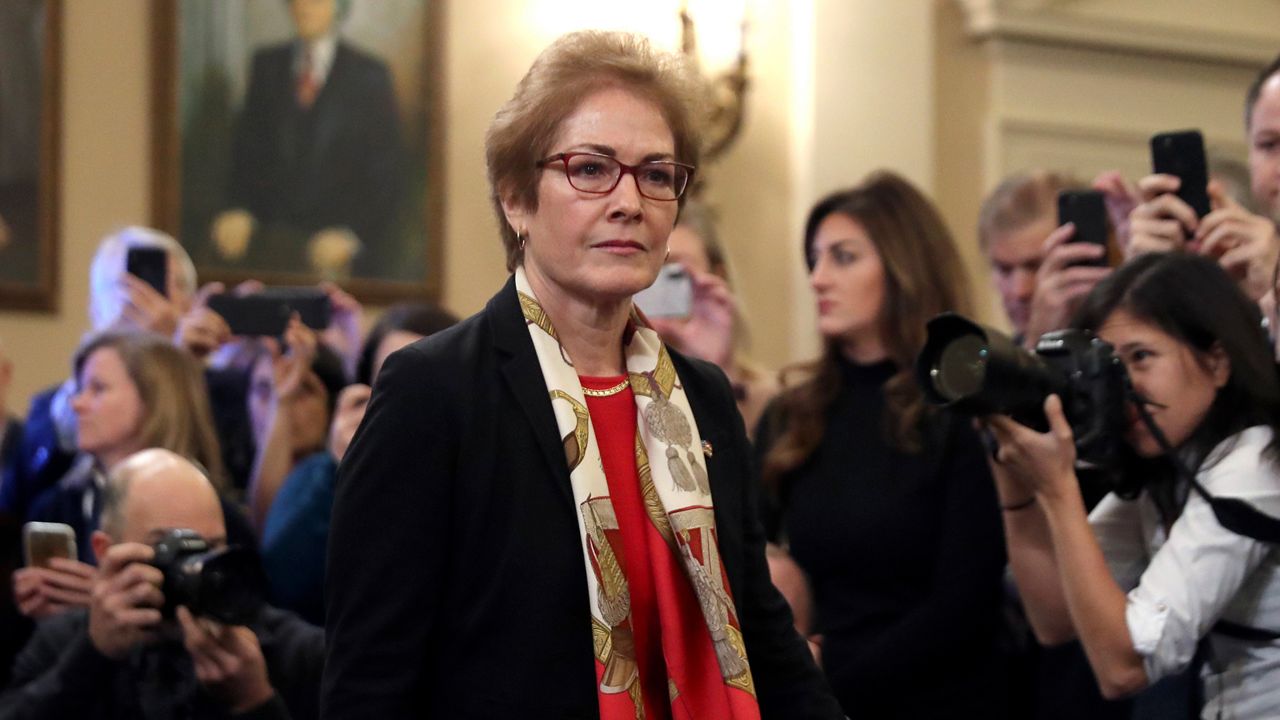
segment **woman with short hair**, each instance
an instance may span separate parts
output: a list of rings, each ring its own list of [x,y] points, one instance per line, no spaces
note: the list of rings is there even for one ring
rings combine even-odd
[[[697,160],[689,78],[675,57],[655,52],[637,35],[583,31],[565,36],[541,54],[489,127],[486,148],[493,201],[512,278],[478,315],[389,356],[380,373],[365,418],[339,470],[326,585],[328,654],[322,700],[326,718],[401,716],[563,718],[840,718],[768,575],[744,431],[725,377],[713,367],[669,351],[632,305],[632,296],[653,282],[666,256],[666,242]]]

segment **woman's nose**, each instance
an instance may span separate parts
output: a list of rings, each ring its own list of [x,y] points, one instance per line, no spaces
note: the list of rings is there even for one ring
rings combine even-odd
[[[829,276],[824,262],[820,258],[813,266],[809,274],[809,279],[811,287],[815,289],[819,289],[828,285]]]
[[[638,180],[633,173],[625,173],[609,195],[613,207],[610,213],[611,217],[624,217],[628,219],[638,217],[641,212],[642,197],[639,192]]]

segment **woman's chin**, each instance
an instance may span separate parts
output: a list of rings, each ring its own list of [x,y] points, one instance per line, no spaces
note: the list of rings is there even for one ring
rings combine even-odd
[[[1160,455],[1164,452],[1152,435],[1144,428],[1142,429],[1131,429],[1125,436],[1126,441],[1138,456],[1144,458],[1153,458]]]

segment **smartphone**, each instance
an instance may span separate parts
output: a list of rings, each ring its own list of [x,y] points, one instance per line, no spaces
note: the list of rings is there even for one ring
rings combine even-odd
[[[693,295],[692,280],[684,266],[678,263],[670,263],[662,267],[654,283],[648,288],[636,294],[632,299],[645,315],[651,317],[684,318],[690,315]]]
[[[1207,193],[1208,173],[1203,137],[1198,130],[1159,133],[1150,140],[1153,172],[1174,175],[1180,178],[1181,184],[1176,194],[1194,210],[1199,218],[1209,214],[1210,205]]]
[[[127,252],[126,265],[127,272],[143,280],[164,297],[168,296],[167,287],[168,252],[163,248],[156,247],[130,247]]]
[[[51,560],[58,557],[73,560],[77,559],[75,530],[70,526],[62,523],[28,522],[23,527],[23,537],[25,552],[25,563],[27,567],[48,567]]]
[[[319,288],[309,287],[268,287],[257,293],[241,296],[226,294],[211,296],[208,301],[208,307],[218,313],[228,324],[233,335],[246,336],[266,336],[277,337],[283,334],[291,314],[297,311],[303,324],[318,330],[329,326],[332,316],[332,306],[328,294]]]
[[[1093,243],[1107,249],[1109,235],[1108,218],[1104,194],[1098,191],[1088,190],[1066,190],[1058,194],[1058,222],[1060,226],[1069,222],[1074,223],[1075,229],[1071,242]],[[1080,265],[1105,266],[1109,263],[1105,254],[1099,258],[1078,263]]]

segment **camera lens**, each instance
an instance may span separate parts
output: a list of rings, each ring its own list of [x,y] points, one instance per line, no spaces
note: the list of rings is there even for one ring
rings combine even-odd
[[[930,375],[934,389],[947,401],[955,401],[975,394],[982,390],[986,376],[987,345],[981,337],[976,335],[962,335],[954,339],[943,348],[936,363],[930,370]]]
[[[259,570],[250,554],[238,549],[232,548],[212,553],[201,560],[200,613],[231,624],[243,624],[253,619],[263,602],[264,592]]]

